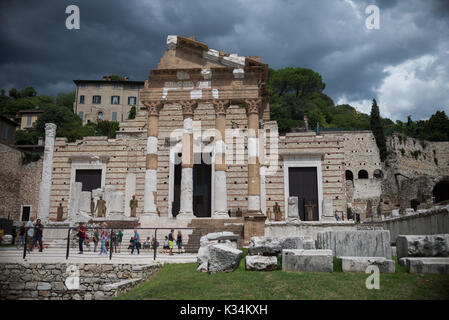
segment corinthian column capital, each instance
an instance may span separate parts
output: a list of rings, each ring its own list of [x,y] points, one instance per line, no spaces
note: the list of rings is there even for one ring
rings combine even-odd
[[[251,114],[259,114],[261,110],[262,106],[262,99],[260,98],[255,98],[253,99],[245,99],[244,102],[246,110],[248,115]]]
[[[197,107],[198,103],[197,101],[189,100],[182,100],[177,102],[182,106],[182,109],[184,118],[193,118],[194,111]]]
[[[162,101],[154,100],[155,101],[151,101],[145,100],[147,101],[142,101],[148,112],[148,115],[157,116],[159,115],[159,112],[162,108],[164,104]]]
[[[213,103],[216,115],[226,115],[227,108],[230,106],[230,100],[223,100],[215,99],[211,102]]]

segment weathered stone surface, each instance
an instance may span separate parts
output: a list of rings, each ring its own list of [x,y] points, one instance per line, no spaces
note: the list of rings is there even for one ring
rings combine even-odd
[[[399,259],[403,257],[442,257],[449,256],[449,234],[442,234],[438,235],[402,235],[398,236],[396,240],[397,254]]]
[[[242,250],[235,249],[223,244],[216,244],[209,247],[210,255],[208,262],[208,272],[212,273],[219,272],[231,272],[238,268],[241,259],[243,254]]]
[[[311,237],[307,236],[302,236],[298,237],[284,237],[280,238],[274,237],[253,237],[251,238],[248,250],[249,255],[257,255],[272,256],[279,255],[283,249],[315,249],[315,243]]]
[[[397,257],[397,247],[395,246],[391,246],[392,254],[393,257]]]
[[[205,236],[201,237],[200,242],[200,247],[197,256],[197,261],[198,265],[197,272],[208,272],[208,262],[210,255],[209,251],[211,246],[216,244],[220,244],[225,245],[237,249],[236,247],[238,238],[236,235],[231,232],[220,232],[216,233],[211,233]],[[232,241],[228,239],[233,239]]]
[[[388,259],[392,259],[392,253],[390,243],[389,231],[383,230],[360,230],[356,231],[329,231],[319,232],[317,235],[317,241],[316,243],[317,249],[330,249],[335,256],[341,256],[376,257],[384,257]]]
[[[449,257],[404,257],[398,260],[400,265],[408,267],[410,273],[431,274],[449,274]]]
[[[277,257],[275,256],[263,256],[257,255],[251,256],[247,255],[245,258],[245,268],[246,270],[267,271],[276,270],[277,268]]]
[[[284,249],[282,252],[282,269],[285,271],[292,271],[315,272],[333,272],[333,256],[331,250],[320,250],[288,249]]]
[[[46,282],[38,282],[37,286],[37,290],[50,290],[51,288],[51,284]]]
[[[210,233],[206,235],[207,240],[211,241],[214,240],[233,240],[237,241],[238,239],[238,235],[237,235],[232,232],[225,231],[223,232]]]
[[[383,273],[395,273],[395,263],[393,260],[382,257],[337,257],[341,262],[343,272],[365,272],[369,265],[375,265],[379,267],[379,271]]]
[[[12,244],[13,239],[12,235],[6,234],[8,235],[4,235],[3,238],[3,239],[2,243],[6,245],[7,244]]]

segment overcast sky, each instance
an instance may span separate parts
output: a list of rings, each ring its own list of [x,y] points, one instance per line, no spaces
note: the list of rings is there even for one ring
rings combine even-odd
[[[449,0],[362,0],[302,0],[219,0],[69,0],[0,0],[1,43],[0,58],[0,87],[8,90],[13,87],[21,89],[29,85],[33,86],[41,93],[55,95],[59,92],[75,90],[72,79],[98,79],[107,74],[127,75],[133,80],[146,80],[150,69],[155,68],[166,47],[166,37],[170,34],[189,36],[194,35],[198,41],[206,43],[209,47],[243,55],[258,55],[274,69],[290,66],[311,68],[321,74],[326,84],[325,92],[338,104],[349,103],[361,111],[369,113],[372,97],[377,99],[383,116],[404,120],[411,114],[414,120],[427,118],[438,109],[449,112]],[[68,30],[65,25],[66,17],[65,8],[73,3],[80,8],[80,30]],[[367,29],[366,20],[370,15],[364,11],[371,4],[378,6],[380,13],[380,29]]]

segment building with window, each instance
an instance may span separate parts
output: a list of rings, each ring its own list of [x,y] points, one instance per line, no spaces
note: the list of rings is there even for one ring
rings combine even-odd
[[[144,85],[144,81],[114,80],[109,80],[103,77],[103,80],[74,80],[76,86],[76,100],[74,103],[74,111],[82,120],[84,124],[91,122],[96,122],[103,120],[123,122],[128,119],[128,114],[132,106],[136,106],[138,110],[142,105],[140,101],[140,91]]]
[[[16,127],[20,125],[19,124],[12,120],[6,117],[0,115],[0,141],[4,144],[10,145],[14,145],[15,139]]]
[[[37,109],[30,109],[28,110],[21,110],[17,113],[16,118],[17,119],[14,119],[20,123],[20,130],[23,130],[32,128],[34,123],[36,122],[38,118],[44,111]]]

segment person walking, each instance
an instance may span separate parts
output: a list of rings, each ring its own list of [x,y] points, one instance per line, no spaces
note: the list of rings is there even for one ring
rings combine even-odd
[[[84,223],[80,223],[79,226],[77,235],[79,238],[79,253],[77,254],[83,254],[83,244],[85,240],[86,236],[86,227],[82,224]]]
[[[19,249],[24,246],[25,234],[26,234],[25,229],[26,231],[25,224],[24,222],[21,227],[20,226],[19,231],[17,245],[17,249]]]
[[[104,252],[106,256],[108,256],[108,252],[105,245],[107,240],[107,236],[108,236],[106,232],[104,231],[103,231],[100,236],[100,242],[101,244],[100,251],[99,255],[102,256],[100,255]]]
[[[26,233],[27,231],[26,237],[27,249],[28,253],[30,253],[32,248],[34,236],[34,221],[35,217],[33,216],[32,216],[26,225]]]
[[[117,235],[118,247],[119,252],[118,250],[119,254],[120,252],[121,246],[122,244],[123,234],[121,230],[120,229]]]
[[[177,238],[176,242],[178,249],[178,254],[182,253],[182,234],[180,230],[178,230]]]
[[[173,255],[174,236],[174,229],[171,229],[171,231],[168,236],[169,250],[169,254],[172,255]]]
[[[43,245],[42,241],[43,231],[44,226],[41,224],[41,220],[39,219],[38,218],[34,227],[34,231],[33,242],[31,248],[31,252],[37,242],[39,245],[39,252],[42,252],[43,250]]]
[[[94,244],[94,252],[96,252],[97,247],[99,240],[99,235],[100,237],[98,230],[99,229],[95,229],[92,240],[93,240]]]
[[[136,229],[134,230],[133,243],[131,251],[131,254],[133,254],[135,248],[137,248],[137,253],[140,254],[140,237]]]

